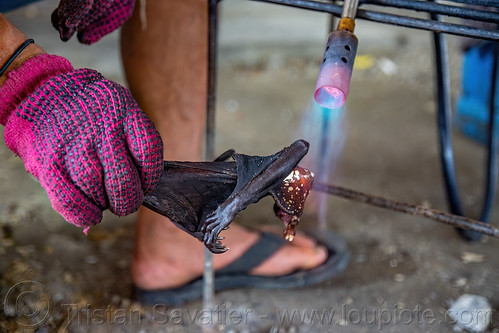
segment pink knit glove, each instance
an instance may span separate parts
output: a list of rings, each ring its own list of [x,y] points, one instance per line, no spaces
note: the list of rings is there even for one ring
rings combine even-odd
[[[53,13],[51,18],[53,26],[60,32],[60,38],[64,41],[69,40],[77,30],[77,37],[80,42],[86,44],[91,44],[99,40],[104,36],[115,30],[123,24],[132,14],[135,2],[135,0],[61,0],[59,5]]]
[[[28,60],[18,69],[9,73],[6,81],[0,88],[0,123],[5,126],[4,138],[7,146],[23,159],[26,170],[39,180],[42,186],[47,192],[53,207],[69,222],[81,227],[88,227],[100,222],[103,210],[108,208],[117,215],[126,215],[136,211],[143,200],[144,194],[151,190],[160,177],[163,167],[162,142],[152,122],[140,109],[128,90],[114,82],[107,80],[97,72],[89,69],[74,70],[70,63],[62,57],[43,54]]]

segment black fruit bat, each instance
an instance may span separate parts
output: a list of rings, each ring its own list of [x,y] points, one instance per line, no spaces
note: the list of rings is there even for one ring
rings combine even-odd
[[[292,241],[295,228],[303,211],[304,202],[312,187],[313,174],[306,169],[296,166],[308,151],[309,143],[300,139],[277,153],[269,156],[249,156],[228,151],[212,162],[186,162],[164,161],[164,171],[158,184],[153,191],[145,197],[143,205],[169,218],[179,227],[204,243],[209,250],[215,253],[223,253],[228,249],[220,243],[219,233],[229,225],[239,212],[269,194],[275,199],[274,212],[286,224],[285,238]],[[230,157],[235,161],[224,161]]]

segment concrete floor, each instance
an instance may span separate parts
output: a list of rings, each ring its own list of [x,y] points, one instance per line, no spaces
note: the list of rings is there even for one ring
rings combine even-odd
[[[331,196],[327,201],[327,225],[348,241],[352,259],[345,272],[316,287],[275,291],[248,289],[226,291],[216,294],[220,312],[232,317],[214,321],[219,332],[453,332],[453,326],[446,313],[452,301],[465,293],[485,296],[496,310],[499,305],[498,240],[485,237],[478,243],[464,243],[451,227],[420,218],[374,208]],[[20,160],[1,143],[0,188],[0,281],[1,291],[0,332],[197,332],[209,320],[199,300],[174,309],[144,307],[130,300],[129,263],[133,247],[134,215],[121,219],[107,213],[102,224],[91,229],[87,237],[52,210],[45,194],[34,179],[26,173]],[[338,157],[333,164],[331,183],[406,202],[447,210],[438,157],[431,40],[428,33],[358,21],[357,29],[360,45],[344,119],[334,124],[332,135]],[[302,136],[317,146],[316,129],[305,125],[305,134],[298,129],[306,114],[321,60],[328,23],[328,15],[245,1],[227,0],[222,3],[217,106],[217,152],[232,148],[244,153],[261,155],[274,152]],[[117,34],[113,34],[94,46],[82,46],[73,41],[63,45],[50,25],[49,16],[57,1],[50,0],[10,13],[12,21],[49,52],[66,56],[78,67],[91,67],[103,72],[108,78],[124,83],[119,61]],[[477,216],[482,196],[484,148],[456,133],[454,139],[459,183],[463,201],[470,216]],[[270,200],[263,200],[242,213],[236,222],[250,226],[275,223]],[[454,92],[458,93],[460,61],[456,38],[451,38],[451,64]],[[309,209],[299,228],[306,229],[316,226],[313,209]],[[12,299],[23,291],[31,296],[31,308]],[[498,312],[494,310],[488,332],[499,332]],[[499,220],[496,208],[490,220]]]

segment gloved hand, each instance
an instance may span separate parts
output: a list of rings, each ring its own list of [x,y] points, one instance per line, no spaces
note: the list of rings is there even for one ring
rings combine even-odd
[[[64,41],[69,40],[77,30],[78,32],[77,37],[80,42],[86,44],[91,44],[99,40],[104,36],[110,33],[122,25],[132,14],[135,2],[134,0],[61,0],[58,6],[52,14],[51,20],[53,25],[60,33],[60,38]]]
[[[108,208],[114,213],[121,216],[135,212],[142,202],[144,194],[151,190],[159,179],[163,168],[163,153],[162,142],[152,122],[140,109],[128,90],[118,84],[106,79],[96,71],[88,69],[75,70],[65,58],[44,54],[27,60],[22,66],[8,74],[8,78],[0,88],[0,123],[5,126],[4,138],[8,147],[23,159],[27,171],[37,178],[47,192],[52,205],[67,221],[81,227],[88,227],[100,222],[103,210]]]

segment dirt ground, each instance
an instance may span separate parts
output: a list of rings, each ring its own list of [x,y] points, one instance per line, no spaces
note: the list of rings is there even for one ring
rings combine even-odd
[[[133,248],[134,216],[119,218],[107,213],[103,222],[89,231],[88,236],[66,222],[52,210],[45,193],[34,179],[26,173],[22,164],[2,143],[0,147],[0,282],[0,332],[197,332],[208,323],[220,332],[453,332],[453,324],[447,313],[451,303],[464,293],[484,296],[492,306],[490,332],[499,332],[497,309],[499,305],[499,240],[485,237],[477,243],[464,242],[451,227],[428,220],[376,208],[334,197],[327,198],[327,226],[347,240],[352,257],[345,272],[315,287],[284,290],[239,289],[216,294],[217,312],[210,315],[198,300],[177,308],[147,307],[131,301],[129,265]],[[429,33],[358,21],[359,51],[343,121],[336,123],[330,135],[345,143],[337,145],[331,183],[409,203],[419,204],[445,211],[447,208],[438,154],[431,37]],[[232,148],[244,153],[261,155],[275,152],[302,135],[317,146],[316,129],[308,127],[306,133],[298,131],[313,92],[327,32],[328,15],[264,4],[225,0],[222,4],[217,105],[217,153]],[[97,46],[82,46],[73,41],[63,45],[50,25],[50,12],[57,2],[50,0],[10,13],[11,20],[49,52],[66,56],[78,67],[91,67],[124,84],[119,58],[117,33],[107,37]],[[462,200],[469,216],[477,216],[482,201],[485,148],[456,132],[454,138],[456,163]],[[270,200],[263,200],[242,213],[236,222],[249,226],[277,223]],[[460,59],[456,38],[451,38],[451,66],[454,101],[459,91]],[[310,208],[300,226],[303,230],[316,227],[315,211]],[[497,201],[490,221],[499,221]]]

